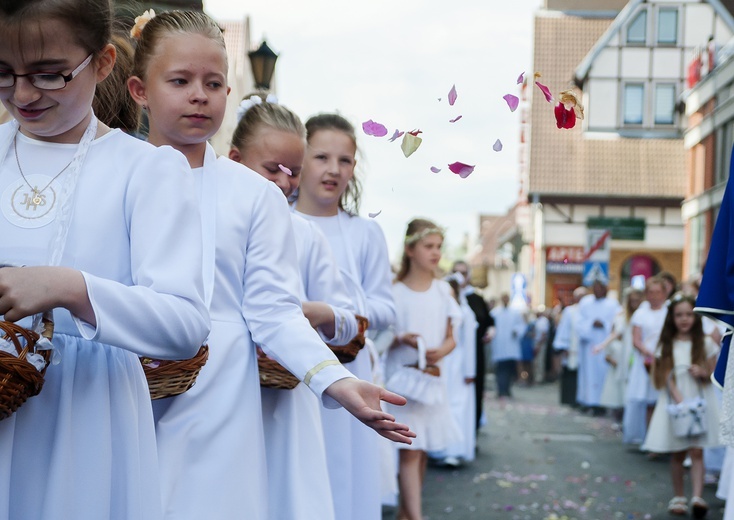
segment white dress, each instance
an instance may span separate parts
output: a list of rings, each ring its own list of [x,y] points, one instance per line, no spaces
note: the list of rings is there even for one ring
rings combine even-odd
[[[718,432],[719,426],[718,401],[714,393],[713,385],[709,382],[700,384],[687,372],[691,365],[691,341],[674,340],[673,345],[673,353],[676,384],[684,399],[696,397],[701,393],[706,401],[706,412],[707,428],[705,433],[700,436],[689,438],[676,437],[673,433],[670,416],[667,410],[669,402],[668,390],[662,388],[658,393],[658,398],[642,448],[647,451],[663,453],[682,451],[694,447],[712,447],[720,445]],[[706,336],[705,343],[706,359],[717,356],[718,347]],[[656,352],[656,356],[660,357],[660,347]]]
[[[317,217],[297,212],[300,216],[315,223],[324,234],[335,256],[348,291],[359,314],[366,317],[372,330],[386,329],[395,322],[395,311],[391,289],[391,273],[386,243],[382,231],[376,222],[340,211],[335,217]],[[333,490],[336,518],[354,520],[378,520],[382,517],[379,448],[380,437],[343,410],[322,410],[322,421],[327,450],[328,467]],[[360,379],[372,381],[372,361],[366,348],[361,350],[356,359],[345,366]]]
[[[626,375],[631,354],[628,350],[625,344],[625,337],[630,335],[628,332],[629,327],[626,321],[626,313],[622,309],[615,318],[613,329],[614,334],[623,336],[621,338],[612,340],[607,346],[604,352],[598,354],[609,358],[614,361],[615,365],[610,364],[606,374],[600,400],[600,404],[605,407],[614,408],[623,408],[626,383]]]
[[[162,480],[164,511],[169,520],[241,518],[263,520],[267,518],[268,490],[259,380],[255,344],[305,382],[319,396],[333,381],[351,376],[328,350],[302,314],[298,297],[300,281],[294,237],[286,201],[276,186],[242,165],[224,157],[216,158],[213,148],[207,147],[202,175],[202,214],[205,231],[205,251],[216,251],[214,271],[208,276],[214,285],[211,305],[212,331],[209,338],[210,356],[192,389],[159,405],[156,425]]]
[[[604,382],[608,369],[608,365],[602,353],[596,354],[592,352],[593,347],[603,342],[611,332],[615,317],[620,308],[619,302],[609,297],[597,298],[593,295],[586,295],[579,303],[578,335],[579,339],[579,358],[577,396],[577,402],[586,406],[599,406]],[[595,321],[601,322],[603,326],[599,327],[592,326]]]
[[[475,392],[474,383],[466,383],[466,378],[476,378],[476,333],[477,323],[476,316],[467,302],[464,293],[460,297],[460,307],[462,314],[462,323],[454,332],[456,339],[456,348],[444,358],[443,365],[448,394],[448,402],[454,419],[462,433],[462,439],[447,446],[445,450],[429,454],[435,458],[456,457],[468,462],[474,460],[475,456],[476,436],[476,419]]]
[[[290,391],[262,387],[263,422],[268,470],[269,500],[269,519],[308,520],[315,519],[326,520],[334,518],[333,497],[328,473],[325,444],[321,422],[321,405],[316,396],[302,383]],[[310,222],[291,212],[296,242],[301,280],[299,298],[303,300],[327,302],[336,316],[335,337],[323,337],[331,345],[345,345],[357,334],[357,324],[352,303],[347,293],[333,255],[323,234]],[[304,478],[304,468],[308,468],[308,478]]]
[[[393,287],[397,318],[395,328],[397,337],[410,332],[422,336],[428,350],[438,348],[446,338],[447,324],[450,319],[454,327],[460,324],[462,314],[460,309],[450,292],[450,286],[443,280],[434,280],[428,291],[418,292],[411,289],[401,282],[396,282]],[[433,406],[409,400],[405,406],[388,405],[388,411],[395,416],[397,421],[410,425],[416,436],[411,445],[401,445],[399,449],[430,451],[444,450],[454,443],[463,441],[461,431],[452,414],[447,394],[442,402]],[[404,366],[417,364],[418,360],[418,350],[407,345],[400,344],[389,349],[386,358],[386,380]],[[441,370],[440,378],[446,391],[446,378],[443,359],[437,363]]]
[[[42,392],[29,400],[13,415],[0,423],[0,520],[53,520],[68,518],[78,520],[158,520],[161,516],[157,453],[149,392],[138,355],[172,359],[193,357],[208,333],[208,319],[203,297],[200,219],[190,171],[182,155],[168,147],[157,149],[115,129],[92,143],[78,179],[75,206],[61,264],[82,271],[97,323],[96,329],[58,308],[54,312],[56,327],[53,342],[61,357],[60,363],[48,367]],[[7,155],[3,149],[0,173],[0,232],[3,238],[2,260],[30,265],[46,264],[48,242],[55,228],[53,219],[38,227],[30,220],[21,228],[6,217],[25,190],[11,147]],[[50,179],[74,155],[76,145],[41,142],[18,136],[18,151],[24,173],[41,187],[48,183],[35,174],[42,172]],[[46,205],[29,211],[54,211],[63,174],[45,191]],[[0,125],[0,143],[6,142],[13,126]]]

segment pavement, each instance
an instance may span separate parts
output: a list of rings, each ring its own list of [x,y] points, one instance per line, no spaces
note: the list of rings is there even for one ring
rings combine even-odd
[[[611,418],[592,416],[558,404],[559,389],[556,383],[513,388],[513,398],[503,403],[497,402],[489,380],[486,407],[487,422],[478,436],[478,454],[476,460],[457,469],[429,466],[424,487],[424,518],[428,520],[500,519],[515,520],[571,520],[576,519],[653,520],[678,518],[667,514],[667,503],[673,496],[667,455],[651,460],[638,449],[621,443],[621,434]],[[716,484],[707,484],[703,496],[710,506],[708,520],[723,519],[724,502],[715,497]],[[394,520],[395,508],[384,507],[382,520]],[[690,499],[690,484],[686,476],[686,490]]]

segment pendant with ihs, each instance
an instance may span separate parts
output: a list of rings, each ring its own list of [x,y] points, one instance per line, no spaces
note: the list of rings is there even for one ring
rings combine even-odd
[[[32,199],[33,204],[37,206],[41,204],[42,200],[40,193],[36,190],[34,188],[33,193],[34,195]]]

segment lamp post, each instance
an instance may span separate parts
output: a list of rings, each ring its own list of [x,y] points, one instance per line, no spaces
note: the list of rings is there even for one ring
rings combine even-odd
[[[277,60],[278,56],[267,44],[264,40],[258,49],[248,53],[255,83],[256,89],[266,91],[270,89],[270,85],[274,71],[275,64]]]

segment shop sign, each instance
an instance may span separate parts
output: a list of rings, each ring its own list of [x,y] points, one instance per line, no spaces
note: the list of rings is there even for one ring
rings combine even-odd
[[[546,272],[550,274],[583,274],[584,252],[584,248],[580,246],[549,246],[546,250]]]
[[[641,241],[645,240],[646,222],[644,218],[619,218],[597,217],[589,217],[587,220],[587,228],[592,229],[602,229],[611,231],[611,238],[617,240],[634,240]]]

